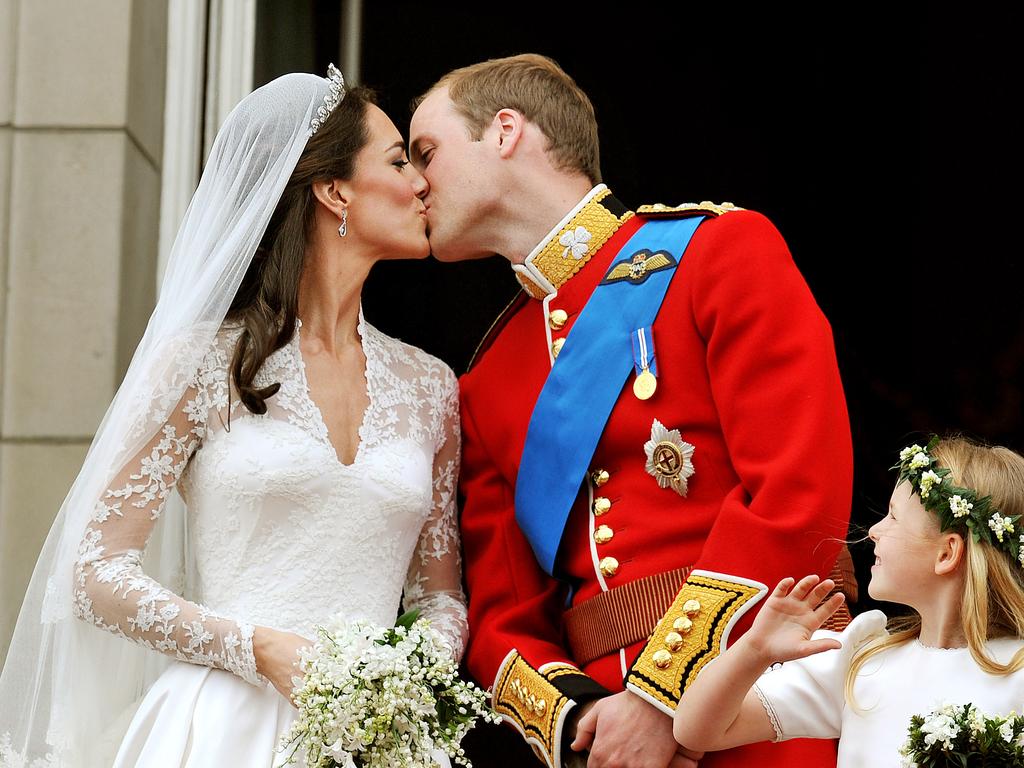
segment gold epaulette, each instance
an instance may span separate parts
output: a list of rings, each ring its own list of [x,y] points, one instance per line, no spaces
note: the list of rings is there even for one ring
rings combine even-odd
[[[638,215],[648,218],[680,218],[701,215],[719,216],[729,212],[745,210],[729,202],[724,202],[720,204],[716,204],[709,201],[703,201],[699,203],[685,203],[675,206],[667,206],[661,203],[649,204],[639,206],[636,211]]]
[[[726,648],[729,632],[742,615],[759,601],[768,591],[764,584],[739,577],[695,569],[690,575],[667,612],[655,628],[645,647],[632,666],[626,677],[626,687],[669,715],[673,713],[683,692],[704,666]]]
[[[565,719],[576,703],[551,682],[556,678],[573,675],[586,677],[571,664],[559,663],[544,665],[541,672],[533,668],[514,648],[504,660],[497,674],[492,699],[493,709],[520,732],[539,758],[551,768],[561,768],[561,745]]]

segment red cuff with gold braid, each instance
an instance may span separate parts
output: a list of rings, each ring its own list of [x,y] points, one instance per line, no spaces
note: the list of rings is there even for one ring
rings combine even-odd
[[[538,670],[531,666],[514,648],[506,657],[499,668],[493,689],[492,704],[498,714],[520,732],[539,758],[551,768],[560,768],[565,724],[570,711],[578,705],[609,694],[607,690],[572,665],[562,662],[545,664]]]
[[[646,645],[626,675],[625,684],[628,689],[669,715],[673,713],[683,692],[704,666],[726,648],[730,631],[742,615],[762,599],[767,592],[767,585],[740,577],[695,569],[677,595],[672,605],[655,628]]]

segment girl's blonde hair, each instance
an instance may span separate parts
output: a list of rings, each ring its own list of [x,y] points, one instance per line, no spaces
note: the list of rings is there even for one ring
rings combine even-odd
[[[963,532],[966,554],[963,592],[960,607],[961,624],[971,655],[980,668],[991,674],[1006,675],[1024,668],[1024,647],[1006,663],[1001,663],[987,653],[985,645],[989,639],[1007,635],[1024,639],[1024,569],[1005,552],[973,538],[969,533]],[[939,466],[950,469],[953,480],[958,485],[992,497],[992,506],[1009,518],[1024,514],[1024,457],[1005,447],[984,445],[959,436],[941,440],[931,451]],[[917,614],[890,621],[889,634],[868,643],[854,655],[845,683],[846,700],[856,709],[853,692],[856,676],[867,661],[885,650],[918,637],[922,626]],[[1010,535],[1020,535],[1016,530]]]

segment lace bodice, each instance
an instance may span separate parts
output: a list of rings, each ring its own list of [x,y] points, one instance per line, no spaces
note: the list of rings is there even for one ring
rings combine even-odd
[[[83,538],[75,570],[75,614],[102,628],[185,661],[226,669],[258,684],[252,649],[253,627],[261,624],[311,637],[314,625],[337,613],[391,625],[404,595],[405,609],[419,608],[445,636],[459,658],[467,632],[461,576],[455,493],[459,456],[457,381],[448,367],[426,353],[385,336],[360,318],[369,404],[359,430],[360,445],[352,465],[340,463],[317,405],[311,398],[299,344],[300,326],[292,340],[266,360],[255,386],[281,383],[264,416],[253,415],[232,396],[227,369],[239,331],[222,328],[171,416],[147,446],[121,470],[99,501]],[[188,506],[186,596],[180,596],[143,573],[142,557],[147,541],[176,482]]]

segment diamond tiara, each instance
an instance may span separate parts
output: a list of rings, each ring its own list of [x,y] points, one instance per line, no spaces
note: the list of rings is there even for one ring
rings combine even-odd
[[[338,105],[343,99],[346,92],[343,74],[331,63],[328,67],[327,79],[329,91],[324,98],[323,104],[318,107],[315,115],[310,123],[310,136],[315,134]]]

